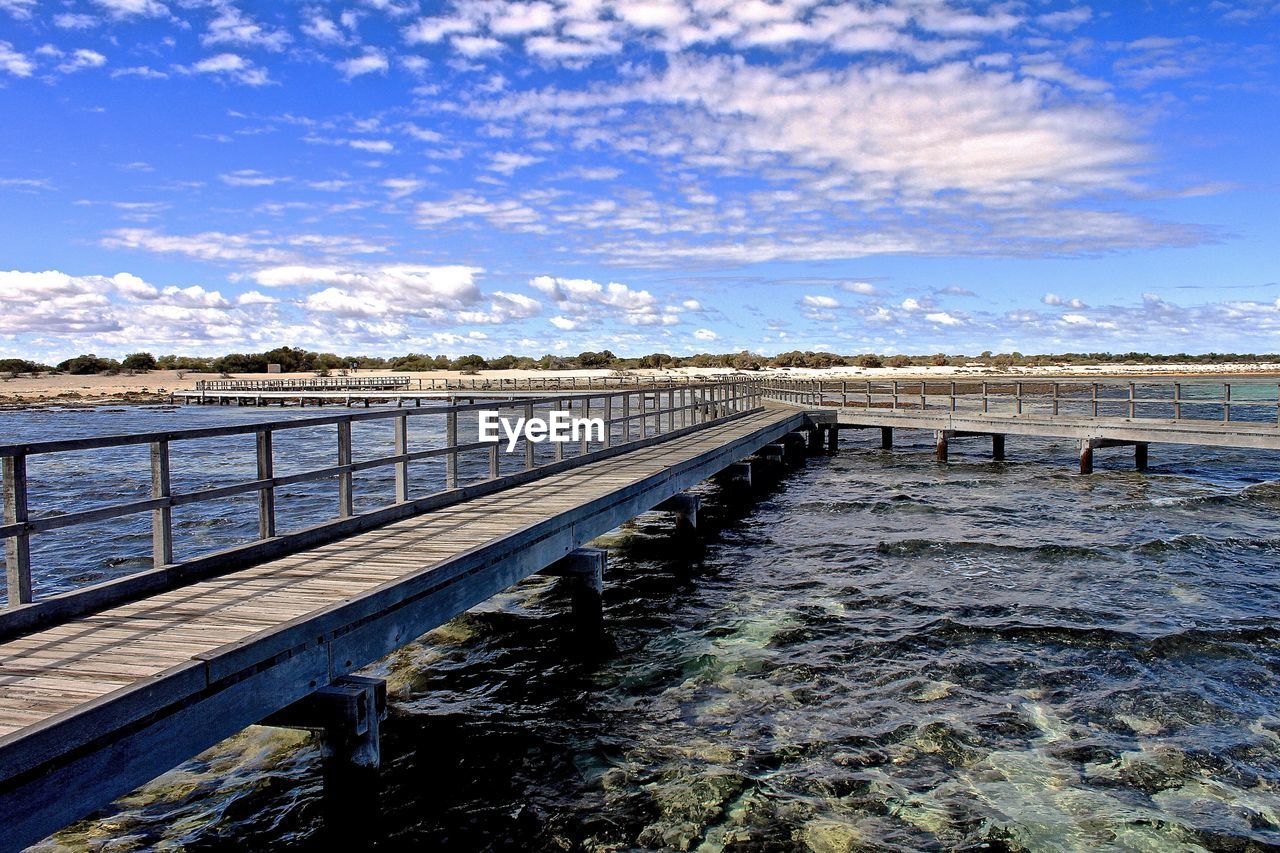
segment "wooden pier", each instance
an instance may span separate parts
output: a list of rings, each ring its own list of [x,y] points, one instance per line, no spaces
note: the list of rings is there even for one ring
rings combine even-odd
[[[653,393],[663,389],[696,385],[714,385],[735,379],[741,381],[743,376],[715,375],[693,380],[671,377],[649,376],[478,378],[474,377],[434,378],[386,377],[320,377],[308,378],[201,380],[191,389],[175,391],[170,395],[172,402],[191,405],[268,406],[296,405],[300,407],[393,405],[421,407],[424,401],[450,403],[490,399],[511,399],[583,392],[632,389]]]
[[[682,491],[720,471],[742,478],[743,459],[770,447],[782,450],[792,432],[816,430],[828,417],[763,403],[760,383],[742,381],[666,389],[655,395],[629,391],[450,407],[372,411],[227,427],[0,446],[5,465],[7,566],[11,607],[0,612],[0,812],[5,818],[0,850],[15,850],[38,840],[255,722],[320,730],[335,776],[376,765],[379,685],[351,674],[537,571],[560,575],[583,587],[574,600],[582,619],[599,619],[600,555],[580,551],[582,545],[638,514],[655,508],[676,513],[685,529],[696,526],[697,503]],[[154,569],[53,596],[40,596],[39,572],[32,574],[30,538],[43,532],[138,513],[152,515]],[[31,457],[130,445],[151,447],[153,497],[62,515],[40,514],[27,492],[26,469]],[[483,407],[527,414],[564,408],[608,422],[604,438],[539,455],[527,440],[513,455],[460,435],[459,422]],[[236,494],[258,494],[259,537],[242,545],[174,563],[172,509]],[[169,456],[187,440],[255,435],[259,478],[183,494],[173,490]],[[292,483],[325,479],[336,482],[336,519],[299,531],[275,530],[277,489]],[[300,475],[274,476],[273,439],[288,429],[333,427],[337,465]],[[383,507],[356,515],[352,498],[353,472],[393,467],[394,492]],[[353,462],[352,425],[383,421],[395,434],[396,455]],[[418,499],[409,490],[421,465],[443,466],[446,488]],[[429,419],[445,424],[443,445],[410,452],[410,438]],[[478,457],[480,465],[459,466],[467,457]]]
[[[1225,382],[1140,380],[1102,381],[1045,378],[1033,380],[883,381],[840,382],[772,380],[765,382],[764,397],[807,411],[831,411],[837,419],[833,429],[880,429],[882,448],[892,448],[894,429],[924,430],[933,433],[937,461],[946,463],[952,441],[975,438],[991,440],[993,459],[1004,460],[1008,435],[1069,439],[1078,443],[1080,473],[1092,473],[1095,450],[1119,447],[1133,448],[1135,468],[1146,470],[1151,443],[1280,450],[1280,380],[1250,380]]]

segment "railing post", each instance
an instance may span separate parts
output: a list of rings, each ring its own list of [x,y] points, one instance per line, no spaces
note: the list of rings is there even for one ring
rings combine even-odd
[[[898,405],[898,380],[892,380],[892,411],[896,412]]]
[[[985,415],[989,411],[988,388],[988,383],[984,380],[981,384],[982,404],[982,411]]]
[[[273,538],[276,534],[274,485],[266,485],[258,492],[258,539]],[[270,428],[256,432],[256,450],[257,476],[259,480],[272,480],[274,476],[273,447],[273,437]]]
[[[1052,385],[1052,413],[1055,417],[1059,415],[1059,383],[1055,381]]]
[[[555,462],[561,462],[564,458],[564,442],[556,441],[554,445]],[[566,404],[565,401],[558,401],[553,404],[556,411],[558,411],[564,408]],[[567,405],[571,405],[571,403],[567,403]]]
[[[920,409],[923,414],[927,409],[927,388],[925,379],[920,381]]]
[[[1015,384],[1015,414],[1020,416],[1023,412],[1023,408],[1022,395],[1023,385],[1021,381],[1017,381]]]
[[[1223,383],[1223,423],[1230,423],[1231,395],[1231,387],[1230,383]]]
[[[629,443],[631,439],[630,400],[631,395],[628,391],[622,398],[622,405],[623,411],[622,415],[623,431],[623,443]]]
[[[949,410],[954,414],[957,410],[957,384],[953,379],[950,383]]]
[[[345,470],[338,474],[339,491],[338,500],[340,517],[351,517],[354,513],[353,490],[353,478],[351,470]],[[337,423],[338,433],[338,466],[350,466],[352,461],[351,420],[344,420]]]
[[[1128,385],[1128,418],[1132,420],[1135,418],[1136,408],[1136,383],[1130,382]]]
[[[1174,400],[1173,404],[1174,418],[1176,420],[1181,418],[1181,409],[1182,405],[1181,394],[1181,382],[1174,382]],[[1280,406],[1278,406],[1278,416],[1280,416]]]
[[[153,565],[157,568],[173,563],[172,518],[172,507],[163,506],[152,510],[152,537]],[[169,444],[166,440],[151,442],[151,498],[168,498],[172,495],[170,471]]]
[[[1098,401],[1098,383],[1091,383],[1092,416],[1096,418],[1098,415],[1098,410],[1099,406]]]
[[[7,537],[5,550],[6,558],[7,603],[10,608],[33,601],[30,553],[30,535],[23,530]],[[4,520],[6,524],[25,524],[28,520],[28,487],[25,455],[3,457],[2,464],[4,493],[3,498]]]
[[[535,466],[535,444],[526,437],[524,440],[525,446],[525,470],[532,470]],[[534,412],[533,403],[525,403],[524,410],[524,416],[526,424],[533,419]]]
[[[589,441],[590,431],[587,425],[587,422],[590,416],[590,395],[582,397],[581,406],[581,418],[583,422],[583,432],[580,444],[580,454],[584,455],[589,452]]]
[[[613,409],[613,396],[606,392],[604,399],[604,419],[605,423],[604,440],[604,446],[606,449],[612,447]]]
[[[451,405],[446,416],[446,443],[448,450],[446,457],[446,488],[451,489],[457,487],[458,461],[458,425],[456,408]]]
[[[397,503],[406,503],[409,499],[409,461],[402,459],[395,464],[395,499]],[[394,453],[398,456],[405,456],[408,452],[408,413],[401,413],[394,419]]]

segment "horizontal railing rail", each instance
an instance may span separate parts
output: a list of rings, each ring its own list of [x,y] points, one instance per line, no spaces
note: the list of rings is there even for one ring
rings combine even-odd
[[[353,377],[349,376],[329,377],[318,377],[267,379],[233,379],[201,380],[196,382],[196,391],[279,391],[302,390],[391,390],[411,388],[411,377],[401,376]]]
[[[460,457],[481,453],[488,463],[476,462],[477,481],[496,484],[546,466],[581,460],[584,465],[602,452],[637,441],[714,423],[760,407],[762,386],[758,381],[741,379],[670,387],[607,391],[418,408],[403,408],[209,427],[0,445],[3,480],[4,511],[0,534],[5,541],[7,608],[28,604],[37,598],[31,544],[36,535],[150,512],[152,569],[182,566],[175,559],[174,509],[242,495],[257,494],[257,538],[250,543],[277,537],[277,499],[283,486],[327,480],[337,480],[337,509],[327,518],[341,520],[356,517],[353,474],[379,469],[394,468],[391,500],[362,514],[371,515],[388,506],[409,503],[416,472],[411,463],[440,459],[443,463],[443,487],[422,497],[429,497],[460,489]],[[28,477],[30,460],[62,454],[140,446],[150,448],[150,489],[147,497],[64,511],[42,511],[32,496]],[[174,490],[174,446],[194,440],[254,436],[255,477],[184,491]],[[468,440],[460,432],[460,419],[485,411],[528,419],[558,411],[603,422],[603,436],[584,429],[573,445],[558,441],[541,454],[524,431],[517,436],[512,454],[501,453],[509,438],[503,433],[498,441]],[[276,473],[275,439],[282,433],[335,426],[334,464],[284,475]],[[393,453],[360,460],[354,459],[353,425],[390,421]],[[411,439],[429,438],[410,429],[428,418],[444,426],[435,446],[411,450]],[[503,455],[515,471],[503,475]]]
[[[1280,382],[1264,380],[1200,381],[1094,381],[1043,379],[1013,380],[881,380],[841,381],[764,379],[762,395],[766,399],[818,408],[864,409],[869,411],[955,413],[1012,416],[1035,414],[1059,417],[1119,417],[1132,420],[1196,421],[1266,423],[1280,427]],[[1270,409],[1275,413],[1260,417],[1259,412]]]
[[[228,392],[355,391],[374,391],[527,390],[554,390],[656,387],[671,387],[708,382],[714,383],[746,378],[737,374],[713,374],[697,378],[649,375],[582,377],[493,377],[422,378],[405,376],[345,377],[314,377],[267,379],[233,379],[199,380],[195,383],[195,392],[222,393]]]

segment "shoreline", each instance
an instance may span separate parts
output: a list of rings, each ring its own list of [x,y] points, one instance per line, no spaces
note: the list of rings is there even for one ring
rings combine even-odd
[[[716,368],[685,368],[626,371],[631,376],[683,377],[690,379],[732,373],[759,378],[842,381],[911,381],[930,380],[1009,381],[1059,378],[1064,380],[1155,379],[1169,380],[1207,378],[1274,380],[1280,385],[1280,363],[1212,364],[1045,366],[998,368],[967,366],[880,368],[835,367],[829,368],[767,368],[762,370],[737,372]],[[43,375],[35,377],[17,377],[0,381],[0,411],[48,408],[95,408],[105,405],[170,405],[172,392],[193,390],[197,381],[215,379],[313,378],[314,374],[219,374],[182,371],[154,371],[129,375]],[[415,379],[547,379],[562,378],[597,379],[619,375],[617,371],[606,369],[574,370],[493,370],[464,375],[456,371],[413,371],[367,370],[352,374],[358,377],[394,376]]]

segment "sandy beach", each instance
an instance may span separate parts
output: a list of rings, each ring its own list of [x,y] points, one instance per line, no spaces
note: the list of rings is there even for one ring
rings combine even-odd
[[[78,376],[65,374],[0,378],[0,407],[168,403],[173,392],[194,389],[197,381],[215,379],[311,378],[314,374],[217,374],[186,371],[152,371],[147,373]],[[1251,364],[1206,364],[1050,366],[990,368],[981,365],[895,368],[769,368],[743,375],[779,378],[828,379],[922,379],[1022,377],[1205,376],[1280,377],[1280,363]],[[427,379],[596,378],[618,376],[619,372],[607,369],[586,370],[488,370],[465,376],[455,371],[396,372],[384,370],[366,370],[353,374],[363,378],[387,375]],[[628,375],[701,378],[728,373],[726,369],[689,367],[663,370],[629,370]]]

